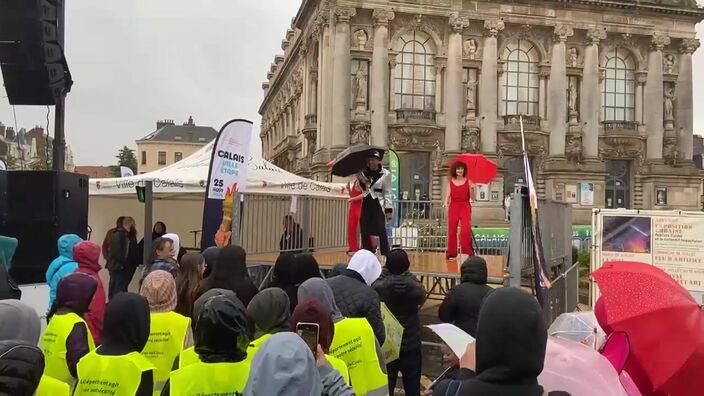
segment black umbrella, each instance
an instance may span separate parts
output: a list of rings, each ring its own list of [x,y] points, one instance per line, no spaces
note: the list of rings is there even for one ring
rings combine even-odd
[[[332,162],[331,172],[333,176],[347,177],[355,174],[366,168],[369,158],[374,157],[381,159],[383,159],[385,149],[369,145],[365,143],[361,143],[350,147],[341,152]]]

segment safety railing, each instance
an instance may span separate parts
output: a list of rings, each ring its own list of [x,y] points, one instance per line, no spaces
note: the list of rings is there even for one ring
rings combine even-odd
[[[552,281],[552,287],[546,290],[546,296],[543,308],[546,323],[548,326],[560,315],[566,312],[572,312],[577,308],[579,300],[579,264],[573,264],[567,271],[560,274]]]

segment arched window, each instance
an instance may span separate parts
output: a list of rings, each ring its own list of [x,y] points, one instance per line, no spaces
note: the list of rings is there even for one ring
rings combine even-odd
[[[602,121],[635,121],[635,62],[632,55],[624,49],[617,48],[606,54],[605,71],[605,77],[602,87]]]
[[[502,106],[504,115],[515,115],[519,114],[530,115],[538,115],[539,103],[539,77],[538,72],[539,54],[535,45],[528,41],[524,40],[517,40],[512,42],[504,49],[503,58],[505,61],[505,70],[502,85],[503,93]]]
[[[433,41],[429,35],[421,31],[413,31],[402,35],[396,43],[394,49],[398,52],[394,74],[395,109],[411,109],[433,111],[435,108],[436,76],[434,61],[435,50]]]

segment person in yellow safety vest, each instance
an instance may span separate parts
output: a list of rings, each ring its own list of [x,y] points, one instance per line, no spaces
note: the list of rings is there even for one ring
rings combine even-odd
[[[253,359],[249,376],[244,392],[244,396],[287,396],[291,395],[318,396],[355,396],[353,389],[347,385],[339,372],[333,369],[327,360],[322,348],[318,344],[315,357],[308,345],[297,335],[291,332],[282,332],[271,336],[262,346]]]
[[[162,396],[213,395],[241,395],[247,380],[250,370],[250,363],[247,359],[247,349],[252,337],[252,325],[246,314],[244,304],[233,294],[212,297],[206,301],[204,308],[196,319],[195,342],[195,349],[201,361],[186,366],[172,372],[161,394]]]
[[[0,300],[0,395],[22,395],[30,396],[34,393],[40,381],[44,367],[44,357],[42,351],[37,345],[39,340],[41,323],[37,311],[18,300]]]
[[[260,336],[251,342],[248,351],[248,359],[252,360],[257,351],[261,346],[271,335],[284,331],[290,331],[289,327],[290,311],[290,304],[288,296],[284,290],[276,287],[272,287],[261,291],[252,299],[247,308],[247,314],[253,321]]]
[[[149,304],[150,312],[150,337],[141,353],[146,358],[155,366],[154,377],[154,391],[156,395],[160,394],[167,380],[176,360],[184,348],[190,347],[193,343],[190,324],[190,319],[173,311],[177,304],[177,295],[175,279],[168,271],[156,270],[146,276],[140,288],[140,294],[146,298]]]
[[[117,396],[151,396],[153,392],[153,372],[155,368],[150,361],[140,354],[147,342],[150,332],[150,315],[148,301],[143,297],[133,293],[122,293],[115,294],[106,306],[102,344],[95,350],[84,356],[78,364],[78,378],[74,396],[94,396],[99,394]]]
[[[77,375],[77,364],[86,354],[95,349],[93,338],[83,316],[87,312],[97,288],[97,281],[85,273],[72,273],[59,281],[57,288],[56,298],[48,316],[49,322],[41,338],[41,347],[45,356],[45,365],[44,374],[66,383],[73,389]]]
[[[41,379],[37,388],[33,396],[70,396],[71,392],[71,388],[68,383],[59,380],[52,377],[46,375],[42,375]]]
[[[233,291],[225,289],[215,288],[207,291],[197,298],[194,304],[192,318],[197,319],[204,310],[206,301],[213,297],[224,295],[236,296]],[[183,350],[180,355],[178,368],[182,368],[191,364],[201,362],[195,350],[195,347],[192,346]],[[193,330],[195,328],[196,320],[193,320],[191,325]]]
[[[330,354],[344,361],[347,365],[350,375],[350,379],[357,396],[370,395],[368,396],[389,395],[388,380],[386,372],[386,366],[381,349],[367,320],[363,318],[344,318],[336,304],[332,290],[326,281],[316,278],[305,281],[298,289],[298,300],[316,299],[324,305],[331,313],[331,317],[335,325],[333,341],[330,347]]]
[[[298,324],[302,322],[318,324],[319,330],[318,343],[326,355],[326,358],[332,367],[340,373],[348,385],[351,385],[349,371],[345,362],[340,359],[329,354],[329,349],[333,339],[335,327],[332,320],[329,310],[317,300],[312,299],[300,301],[295,309],[291,318],[290,324],[292,331],[296,331]]]

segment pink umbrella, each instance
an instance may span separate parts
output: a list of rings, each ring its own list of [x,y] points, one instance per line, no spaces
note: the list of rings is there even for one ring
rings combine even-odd
[[[569,393],[573,396],[641,396],[638,394],[629,394],[621,384],[618,373],[607,359],[592,348],[576,342],[554,337],[548,337],[544,369],[538,379],[546,393],[552,391],[564,391]]]

